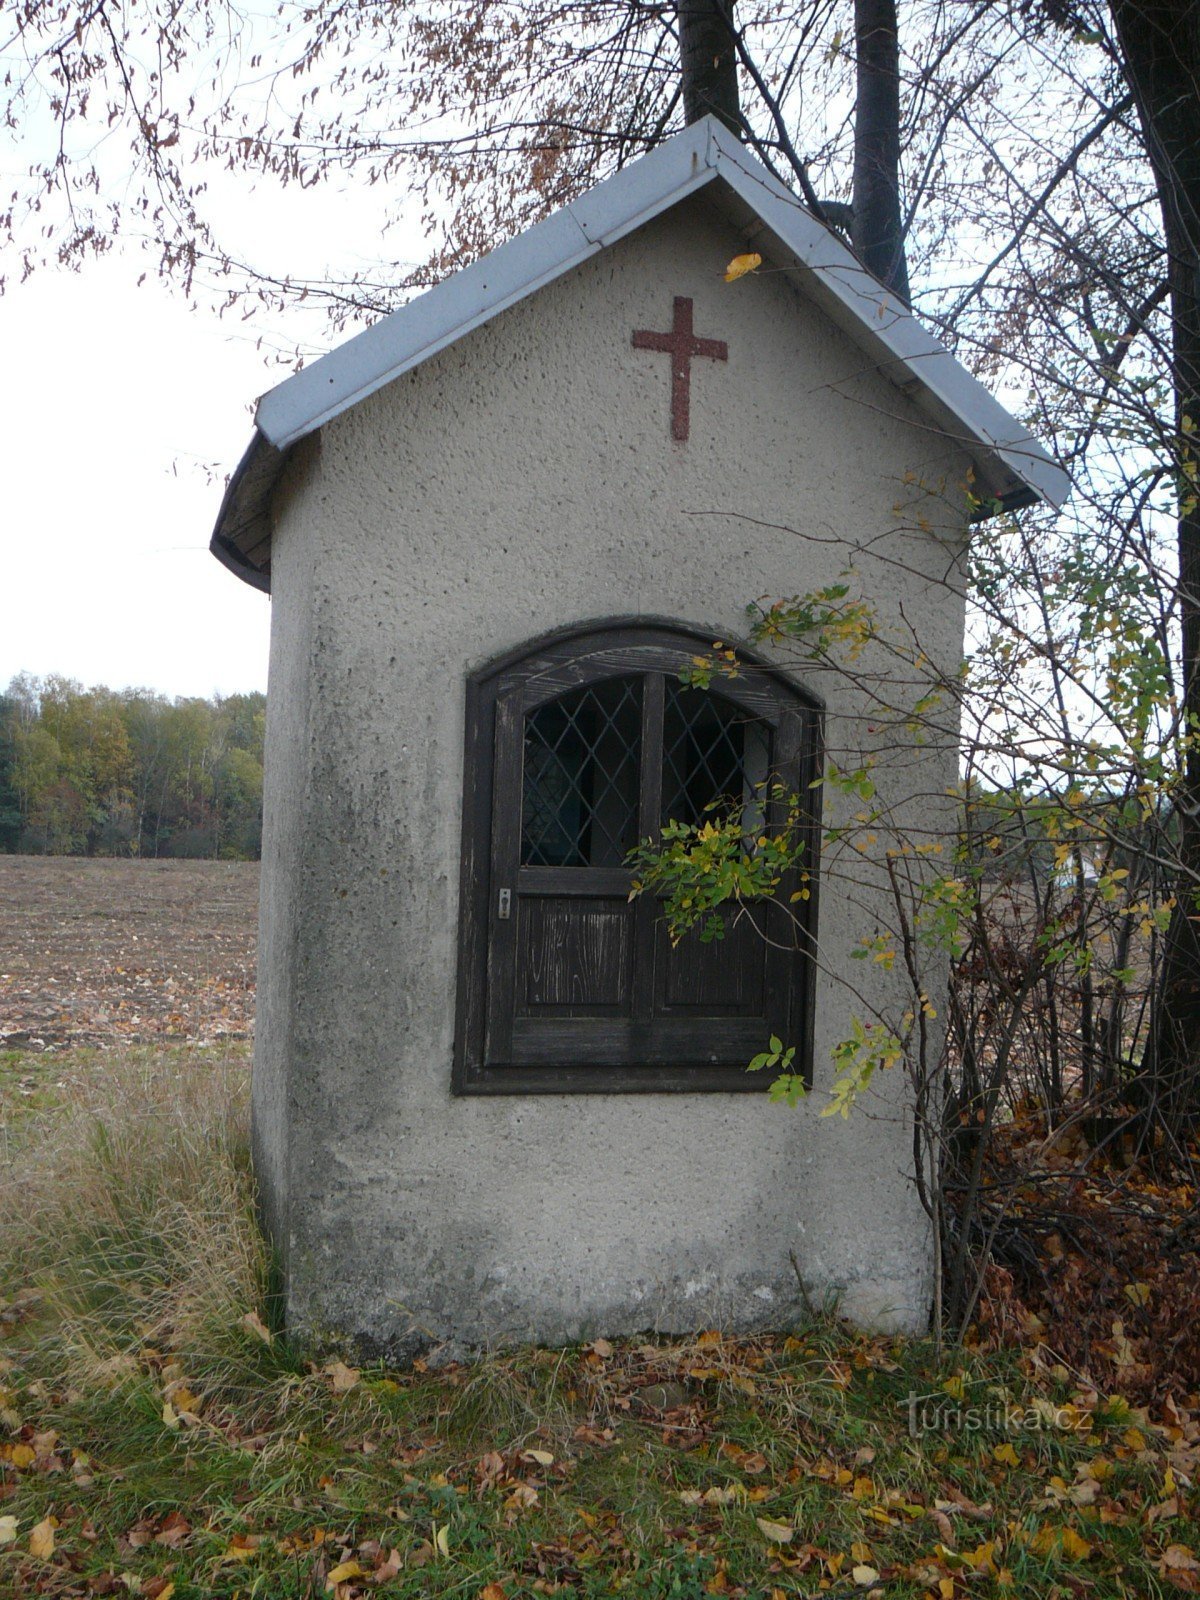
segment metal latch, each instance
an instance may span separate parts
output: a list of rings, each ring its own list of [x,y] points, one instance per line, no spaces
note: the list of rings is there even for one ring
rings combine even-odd
[[[507,888],[500,888],[498,899],[498,918],[503,919],[509,919],[511,915],[511,890]]]

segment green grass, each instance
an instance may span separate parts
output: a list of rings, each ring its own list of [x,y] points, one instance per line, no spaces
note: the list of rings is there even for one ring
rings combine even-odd
[[[1182,1593],[1192,1578],[1180,1549],[1195,1538],[1194,1441],[1115,1402],[1095,1401],[1044,1352],[938,1353],[927,1343],[872,1339],[827,1321],[780,1340],[629,1341],[598,1349],[528,1350],[441,1372],[331,1369],[265,1337],[271,1262],[254,1227],[246,1132],[246,1059],[242,1050],[177,1050],[0,1059],[0,1541],[0,1595],[131,1593],[180,1599],[320,1596],[341,1565],[338,1593],[512,1599],[547,1594],[658,1600],[720,1595],[766,1600],[818,1594],[1148,1596]],[[916,1391],[984,1408],[1080,1406],[1059,1419],[1086,1426],[908,1432],[907,1396]],[[639,1398],[647,1384],[679,1384],[684,1404],[664,1416]],[[48,1522],[54,1518],[52,1553],[35,1555]]]

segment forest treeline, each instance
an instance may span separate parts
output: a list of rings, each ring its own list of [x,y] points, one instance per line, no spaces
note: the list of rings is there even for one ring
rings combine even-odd
[[[55,674],[41,679],[23,672],[0,693],[0,853],[256,859],[261,847],[265,694],[170,699],[151,690],[94,688]]]

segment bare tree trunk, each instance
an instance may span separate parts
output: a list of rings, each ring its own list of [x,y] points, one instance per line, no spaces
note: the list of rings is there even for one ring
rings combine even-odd
[[[737,49],[733,18],[734,0],[676,0],[685,119],[690,124],[712,113],[729,129],[740,136],[743,126],[740,108],[737,69]]]
[[[900,150],[900,85],[896,0],[855,0],[856,58],[857,62],[852,232],[852,243],[862,263],[907,305],[910,297],[905,250],[899,178]]]
[[[1197,432],[1200,428],[1200,135],[1200,78],[1200,5],[1191,0],[1112,0],[1111,8],[1129,85],[1137,105],[1162,211],[1171,298],[1173,377],[1175,393],[1175,468],[1180,486],[1178,549],[1182,697],[1187,745],[1177,804],[1180,868],[1175,905],[1166,937],[1160,985],[1143,1065],[1143,1087],[1169,1115],[1193,1118],[1200,1110],[1200,933],[1196,886],[1200,881],[1200,510],[1197,506]]]

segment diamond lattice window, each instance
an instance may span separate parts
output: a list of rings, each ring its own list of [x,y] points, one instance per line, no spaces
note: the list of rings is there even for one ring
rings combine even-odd
[[[673,821],[693,826],[739,809],[748,833],[758,833],[762,818],[763,788],[769,772],[771,757],[769,725],[712,691],[689,687],[675,681],[667,683],[664,712],[663,749],[662,823]]]
[[[641,714],[640,679],[618,678],[572,692],[531,712],[525,719],[521,865],[528,866],[620,867],[637,836]]]

